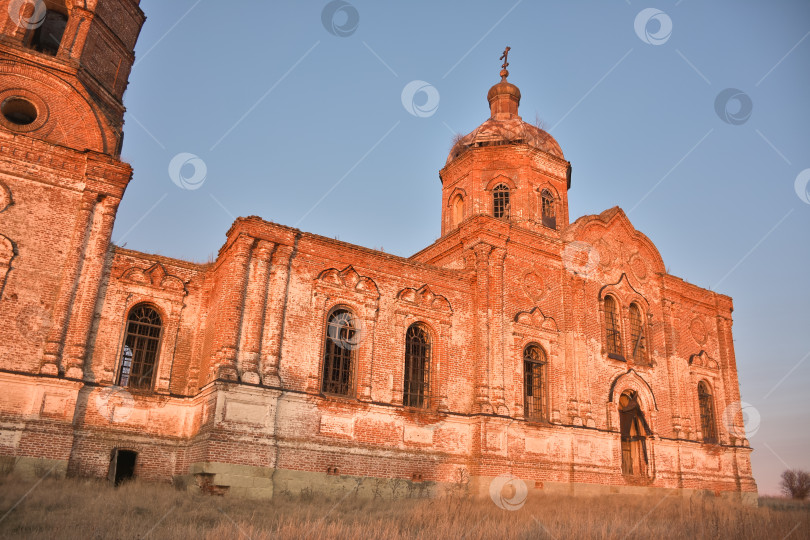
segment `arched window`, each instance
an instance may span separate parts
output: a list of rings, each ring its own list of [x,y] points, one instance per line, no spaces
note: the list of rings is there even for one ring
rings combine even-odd
[[[360,332],[356,318],[352,312],[344,308],[339,308],[332,311],[328,317],[327,332],[325,343],[325,353],[323,367],[322,391],[329,394],[348,395],[352,394],[354,360],[355,352],[360,342]]]
[[[646,339],[644,331],[643,319],[641,310],[637,304],[633,303],[629,308],[631,341],[630,346],[631,350],[630,355],[635,363],[640,364],[644,364],[648,362],[647,347]]]
[[[453,202],[452,207],[452,222],[454,227],[458,226],[462,222],[464,218],[464,201],[462,195],[457,195]]]
[[[550,191],[547,189],[543,189],[541,194],[542,204],[542,224],[549,228],[556,229],[556,212],[554,198]]]
[[[604,306],[606,333],[607,347],[608,355],[614,358],[623,360],[622,349],[621,336],[619,328],[619,315],[617,301],[609,295],[604,298]]]
[[[702,380],[698,385],[698,395],[700,411],[701,428],[704,442],[714,444],[718,442],[714,413],[713,398],[710,390],[707,384]]]
[[[619,399],[620,430],[622,454],[622,473],[628,475],[647,476],[648,460],[646,449],[646,437],[649,432],[648,427],[639,403],[637,393],[631,389],[623,392]]]
[[[404,406],[422,408],[429,406],[429,383],[431,351],[430,337],[426,329],[422,325],[415,323],[408,328],[406,335],[403,398]]]
[[[127,321],[126,334],[123,347],[122,360],[117,383],[119,386],[140,389],[150,389],[153,383],[162,329],[162,321],[156,310],[148,304],[138,304],[131,309]]]
[[[508,219],[510,216],[510,192],[508,187],[503,184],[498,184],[493,191],[493,215],[497,218],[504,218]]]
[[[525,417],[528,419],[545,419],[544,387],[545,369],[547,358],[545,351],[537,345],[532,344],[527,346],[524,350],[524,401]]]
[[[68,19],[67,14],[53,9],[46,8],[44,2],[29,2],[33,7],[33,12],[29,18],[30,24],[35,24],[40,21],[42,22],[36,27],[31,35],[30,48],[49,55],[55,56],[58,52]]]

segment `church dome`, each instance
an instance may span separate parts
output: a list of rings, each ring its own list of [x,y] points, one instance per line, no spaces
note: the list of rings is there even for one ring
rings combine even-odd
[[[525,144],[560,158],[564,159],[563,153],[558,143],[550,134],[536,126],[523,121],[518,114],[518,107],[521,96],[519,88],[506,80],[509,72],[505,68],[501,72],[502,80],[490,88],[487,97],[491,111],[491,117],[470,133],[457,139],[450,152],[447,161],[449,163],[472,147],[496,145],[517,144]]]

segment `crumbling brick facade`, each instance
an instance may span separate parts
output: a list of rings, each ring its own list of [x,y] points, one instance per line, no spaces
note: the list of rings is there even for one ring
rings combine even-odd
[[[708,491],[751,502],[757,496],[739,406],[739,390],[731,329],[732,299],[669,275],[655,246],[618,207],[569,223],[567,199],[572,170],[554,138],[518,117],[520,91],[503,77],[489,92],[491,119],[456,143],[442,172],[442,238],[410,258],[401,258],[251,217],[236,219],[214,263],[196,264],[119,248],[109,242],[116,211],[133,171],[119,159],[124,109],[121,101],[143,17],[136,0],[99,0],[95,2],[45,2],[67,20],[58,50],[37,50],[25,14],[0,12],[0,236],[0,454],[11,467],[116,478],[118,450],[137,452],[134,475],[150,479],[190,478],[209,489],[260,496],[313,486],[326,490],[347,485],[378,489],[383,478],[396,495],[398,482],[423,495],[449,488],[486,490],[491,478],[513,474],[531,489],[610,492],[662,488]]]

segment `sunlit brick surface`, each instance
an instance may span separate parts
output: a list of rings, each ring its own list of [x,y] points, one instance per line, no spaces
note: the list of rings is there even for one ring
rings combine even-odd
[[[458,142],[442,172],[442,238],[412,257],[401,258],[250,217],[236,219],[214,263],[198,264],[113,247],[110,237],[117,207],[131,176],[131,168],[117,159],[124,113],[121,99],[143,15],[134,1],[105,1],[96,8],[72,8],[62,48],[55,57],[29,50],[23,33],[0,11],[0,92],[18,87],[20,95],[50,108],[43,124],[26,130],[4,120],[0,129],[0,454],[27,463],[51,463],[62,473],[107,477],[116,448],[138,451],[135,475],[151,479],[189,478],[240,493],[270,495],[282,477],[300,484],[330,475],[414,479],[434,487],[511,473],[533,486],[585,484],[697,489],[742,494],[756,492],[741,415],[725,413],[740,399],[731,328],[732,299],[668,275],[658,251],[618,207],[568,223],[570,168],[556,142],[541,130],[522,126],[511,84],[500,83],[490,93],[494,119]],[[127,318],[132,306],[147,302],[159,314],[163,327],[150,390],[114,388],[122,365]],[[322,394],[327,315],[336,306],[353,311],[358,329],[348,396]],[[430,375],[425,409],[403,407],[405,334],[413,322],[422,322],[430,337]],[[619,396],[633,391],[649,431],[645,436],[646,475],[623,475]],[[523,353],[533,343],[546,352],[540,420],[524,418]],[[608,357],[603,305],[607,294],[616,299],[624,359]],[[718,444],[703,443],[697,389],[703,380],[712,393]],[[642,362],[634,362],[629,305],[640,307],[644,338]],[[509,188],[508,218],[493,218],[493,189],[500,184]],[[543,218],[543,190],[554,198],[553,228]]]

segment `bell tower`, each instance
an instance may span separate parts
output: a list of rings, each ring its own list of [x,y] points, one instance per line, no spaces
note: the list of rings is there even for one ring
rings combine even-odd
[[[523,121],[518,112],[521,95],[519,88],[508,81],[508,53],[511,48],[507,47],[502,57],[501,81],[490,88],[487,97],[491,113],[490,118],[470,133],[457,139],[440,174],[443,198],[442,209],[442,236],[457,229],[465,220],[477,215],[486,215],[541,232],[553,234],[568,225],[567,191],[570,187],[570,163],[565,160],[560,146],[552,136],[542,129]]]
[[[84,363],[117,207],[131,178],[131,167],[119,159],[123,136],[124,111],[123,97],[134,60],[134,46],[145,18],[137,0],[7,0],[0,14],[0,368],[77,379],[84,378]]]

